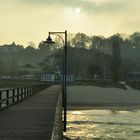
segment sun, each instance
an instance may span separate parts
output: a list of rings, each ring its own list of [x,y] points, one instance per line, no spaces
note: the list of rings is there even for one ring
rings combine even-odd
[[[81,10],[80,8],[75,8],[75,10],[74,10],[76,14],[78,14],[82,11]]]

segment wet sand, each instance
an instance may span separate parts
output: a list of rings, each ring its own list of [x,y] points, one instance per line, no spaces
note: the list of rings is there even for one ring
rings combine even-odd
[[[132,105],[128,106],[118,106],[120,105],[116,106],[93,106],[95,105],[91,106],[77,105],[70,105],[66,108],[68,108],[68,110],[116,110],[117,111],[122,110],[127,111],[136,110],[140,110],[140,105],[138,105],[132,106],[134,105],[130,106]]]

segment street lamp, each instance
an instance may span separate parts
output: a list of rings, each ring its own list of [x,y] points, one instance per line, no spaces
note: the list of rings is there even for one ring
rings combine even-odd
[[[67,32],[66,30],[63,32],[49,32],[49,35],[46,41],[43,41],[43,43],[46,43],[51,44],[55,43],[52,39],[50,35],[55,35],[59,37],[59,39],[60,37],[64,45],[64,51],[63,62],[64,60],[63,68],[62,83],[62,95],[63,99],[64,115],[64,119],[63,117],[64,121],[63,119],[64,123],[64,131],[66,132],[67,114],[67,98],[66,83],[67,67]],[[61,35],[64,35],[64,40],[63,37]]]

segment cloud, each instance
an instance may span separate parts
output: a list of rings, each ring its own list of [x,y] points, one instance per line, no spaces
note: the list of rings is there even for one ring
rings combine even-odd
[[[64,8],[65,7],[78,7],[82,8],[82,10],[88,14],[94,15],[94,14],[98,15],[105,14],[116,14],[121,13],[128,12],[135,8],[136,9],[140,8],[138,6],[140,3],[140,1],[138,0],[133,1],[129,0],[13,0],[11,1],[17,3],[17,5],[26,5],[28,7],[36,8],[36,9],[40,7],[45,7],[50,9],[50,6],[55,12],[55,8],[57,10],[58,7]],[[10,3],[8,0],[4,0],[7,1]]]
[[[5,0],[1,2],[0,3],[8,2],[9,4],[16,3],[20,5],[25,4],[27,6],[33,6],[37,8],[38,6],[47,7],[53,7],[55,9],[56,7],[54,6],[68,7],[80,7],[84,9],[84,10],[88,12],[99,13],[99,14],[103,12],[118,12],[124,10],[129,7],[130,8],[136,7],[138,8],[139,3],[140,5],[140,1],[138,0],[133,1],[131,0],[13,0],[9,2],[9,1],[10,0]]]
[[[23,40],[27,42],[31,40],[35,42],[38,42],[45,37],[48,31],[59,30],[63,30],[67,29],[71,32],[83,32],[91,34],[97,34],[110,35],[119,32],[129,33],[135,31],[140,31],[140,11],[139,7],[140,3],[140,0],[134,0],[136,1],[128,0],[14,0],[8,1],[10,0],[0,1],[0,15],[1,21],[0,32],[1,30],[0,36],[4,36],[5,36],[5,40],[14,40],[18,40]],[[79,7],[81,11],[79,14],[75,14],[74,9]],[[0,41],[3,40],[2,37],[0,37]]]

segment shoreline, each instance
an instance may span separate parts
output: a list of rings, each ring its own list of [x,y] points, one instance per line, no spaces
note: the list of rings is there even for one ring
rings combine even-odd
[[[89,105],[85,105],[87,106],[81,105],[76,105],[78,106],[72,105],[70,105],[67,107],[68,111],[77,110],[114,110],[119,111],[123,110],[121,111],[125,110],[123,111],[136,110],[140,110],[140,105],[123,105],[125,106],[121,105],[115,105],[117,106],[109,105],[105,105],[107,106],[103,105],[97,105],[99,106],[95,105],[96,106],[92,105],[93,106]]]

